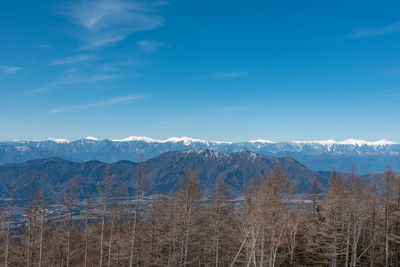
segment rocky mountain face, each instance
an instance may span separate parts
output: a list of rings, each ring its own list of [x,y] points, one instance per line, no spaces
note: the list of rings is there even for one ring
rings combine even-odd
[[[308,141],[274,142],[266,140],[258,140],[236,143],[209,141],[184,137],[180,138],[172,138],[165,140],[156,140],[145,137],[131,137],[126,139],[116,140],[98,140],[94,138],[88,138],[70,142],[66,140],[26,141],[0,142],[0,164],[11,163],[20,163],[28,160],[52,157],[59,157],[78,162],[83,162],[91,160],[98,160],[110,163],[122,160],[137,161],[141,158],[145,160],[158,156],[168,151],[175,151],[193,149],[208,149],[223,153],[233,153],[243,151],[248,151],[268,156],[281,157],[291,157],[315,171],[323,170],[328,171],[334,169],[344,172],[349,171],[352,164],[355,164],[359,173],[382,172],[389,164],[395,171],[400,170],[400,144],[383,140],[375,142],[369,142],[357,140],[348,140],[341,142],[329,141]]]
[[[164,153],[159,156],[143,162],[143,167],[146,171],[146,176],[148,177],[147,190],[149,194],[170,192],[176,189],[179,185],[185,171],[198,176],[202,190],[211,195],[219,179],[223,180],[233,196],[239,196],[249,183],[257,177],[263,176],[268,173],[278,164],[287,175],[289,179],[296,185],[297,193],[306,193],[314,177],[318,178],[322,185],[326,184],[327,176],[313,171],[291,158],[279,158],[255,154],[251,152],[239,152],[228,154],[207,150],[186,150],[182,151],[172,151]],[[7,188],[17,189],[16,197],[25,198],[29,195],[31,184],[35,187],[43,187],[50,200],[59,200],[63,198],[64,194],[72,183],[78,183],[79,193],[80,198],[89,197],[95,197],[99,195],[98,187],[108,174],[113,190],[121,189],[130,194],[134,193],[137,178],[136,171],[138,163],[127,161],[119,161],[115,163],[105,163],[97,160],[79,163],[55,157],[52,158],[33,160],[17,164],[8,164],[0,166],[0,193],[4,196]]]

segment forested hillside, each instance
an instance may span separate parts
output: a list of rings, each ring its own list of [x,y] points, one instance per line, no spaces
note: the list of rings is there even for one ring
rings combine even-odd
[[[218,180],[212,195],[206,199],[198,179],[194,173],[186,172],[182,175],[178,189],[166,195],[158,195],[151,199],[144,199],[147,179],[143,164],[138,164],[135,169],[137,176],[134,194],[128,196],[123,190],[118,192],[121,197],[114,197],[108,176],[98,185],[100,197],[96,200],[86,200],[83,209],[79,210],[76,194],[79,190],[79,184],[71,184],[64,195],[60,213],[51,210],[44,191],[32,189],[25,210],[25,223],[15,227],[13,219],[14,213],[13,192],[9,192],[9,197],[3,200],[2,219],[1,261],[10,266],[397,266],[400,253],[400,178],[389,168],[378,181],[367,183],[353,171],[349,176],[333,172],[329,180],[328,187],[323,191],[316,179],[310,184],[308,200],[293,200],[294,184],[278,165],[270,172],[248,184],[241,199],[232,199],[223,180]]]
[[[326,175],[322,175],[313,171],[291,158],[279,158],[260,155],[249,152],[241,152],[226,154],[208,150],[186,150],[182,151],[171,151],[149,160],[142,162],[148,178],[146,194],[164,194],[175,191],[179,185],[181,177],[186,170],[196,174],[200,182],[201,189],[208,195],[214,191],[217,180],[222,179],[227,185],[228,190],[235,196],[240,196],[245,187],[257,176],[263,176],[271,171],[275,165],[280,165],[296,186],[296,193],[305,193],[309,187],[314,177],[317,177],[322,184],[326,183]],[[9,164],[0,166],[0,195],[6,195],[6,191],[10,188],[16,190],[15,198],[26,199],[32,183],[34,188],[41,187],[50,201],[60,201],[72,183],[79,183],[79,189],[76,194],[78,199],[98,197],[97,184],[109,176],[110,180],[110,186],[115,189],[122,188],[129,194],[134,194],[136,180],[135,169],[138,163],[127,161],[121,161],[111,164],[98,161],[92,161],[81,163],[73,162],[59,158],[49,158],[45,159],[34,160],[19,164]]]

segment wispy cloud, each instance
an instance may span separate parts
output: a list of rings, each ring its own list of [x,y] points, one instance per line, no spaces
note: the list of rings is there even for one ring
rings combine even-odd
[[[211,79],[220,79],[235,78],[244,76],[248,73],[247,72],[241,71],[234,71],[232,72],[219,72],[203,76],[204,78]]]
[[[226,113],[242,111],[250,110],[254,108],[254,105],[244,105],[240,106],[236,106],[224,107],[213,110],[212,111],[212,112],[219,113]]]
[[[165,22],[164,18],[156,14],[157,7],[167,4],[166,2],[145,2],[122,0],[86,0],[84,1],[76,1],[61,9],[61,14],[68,17],[79,27],[78,36],[83,42],[83,49],[88,49],[107,45],[111,45],[123,40],[131,34],[138,32],[154,29],[160,26]]]
[[[391,69],[385,72],[388,74],[394,76],[400,76],[400,69],[398,68],[394,68],[396,69]]]
[[[139,66],[144,65],[147,63],[145,61],[139,60],[126,59],[122,59],[122,60],[110,62],[99,64],[96,65],[99,70],[99,71],[106,72],[120,72],[129,67],[129,69],[132,69],[131,66]]]
[[[57,80],[46,85],[41,87],[21,92],[16,95],[22,96],[38,94],[52,91],[58,88],[63,86],[76,84],[93,83],[100,82],[109,80],[113,80],[125,77],[125,74],[105,74],[99,73],[101,74],[83,75],[69,74],[59,80]]]
[[[0,66],[0,72],[7,74],[15,74],[19,71],[23,70],[23,68],[22,67],[10,66]]]
[[[147,52],[153,52],[157,50],[162,47],[166,47],[168,45],[164,43],[159,41],[153,40],[142,40],[138,42],[138,44],[140,47],[142,51]]]
[[[119,103],[124,102],[141,99],[146,98],[149,96],[147,95],[126,95],[128,96],[124,96],[112,98],[92,103],[63,107],[55,109],[50,110],[45,114],[53,114],[77,110],[94,108],[111,105]]]
[[[38,44],[37,47],[45,49],[51,48],[51,46],[47,44]]]
[[[393,24],[376,27],[370,28],[355,28],[353,32],[351,34],[347,35],[347,38],[360,38],[376,36],[389,34],[393,33],[398,32],[400,31],[400,21],[399,23],[395,23]]]
[[[105,33],[95,36],[90,37],[92,38],[84,38],[87,40],[83,41],[86,43],[82,46],[82,49],[88,49],[95,48],[107,45],[112,45],[121,41],[127,37],[126,35],[116,35],[113,33]]]
[[[92,60],[95,59],[94,55],[82,54],[83,55],[73,56],[69,56],[64,58],[58,59],[55,60],[49,63],[50,66],[65,65],[77,63],[79,63]]]
[[[360,98],[370,101],[373,101],[374,103],[381,102],[379,103],[392,104],[397,104],[400,98],[400,89],[396,88],[397,89],[385,90],[381,90],[381,92],[376,94],[369,94],[360,96]]]

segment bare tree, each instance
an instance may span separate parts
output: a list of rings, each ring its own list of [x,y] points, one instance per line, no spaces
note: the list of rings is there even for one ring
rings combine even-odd
[[[115,236],[115,230],[118,218],[119,202],[116,202],[113,207],[111,217],[110,234],[108,248],[108,260],[107,265],[108,267],[112,266],[112,257],[113,245]]]
[[[317,205],[318,195],[319,195],[321,190],[320,188],[320,184],[318,181],[317,177],[314,177],[312,181],[311,187],[309,189],[309,193],[312,203],[312,213],[314,217],[316,215],[316,211]]]
[[[39,251],[39,267],[42,267],[43,265],[43,249],[44,233],[44,229],[46,221],[46,210],[47,202],[45,193],[44,188],[40,193],[41,197],[40,204],[40,232]]]
[[[86,200],[86,208],[85,217],[84,236],[85,243],[84,256],[84,266],[87,267],[88,265],[88,244],[89,232],[88,234],[89,228],[89,214],[90,202],[88,197]]]
[[[136,233],[139,216],[139,210],[141,198],[143,194],[143,190],[147,179],[146,174],[144,163],[141,159],[137,165],[136,170],[137,178],[135,190],[136,191],[135,208],[131,238],[131,242],[130,257],[129,266],[132,267],[134,263],[135,241],[136,243]]]
[[[370,205],[372,209],[371,216],[371,223],[370,221],[371,227],[371,236],[372,234],[371,241],[371,245],[370,262],[370,266],[373,267],[375,264],[375,254],[376,234],[376,223],[377,203],[377,187],[375,182],[372,187],[371,197],[370,201]]]
[[[400,178],[389,167],[386,172],[365,176],[357,175],[354,169],[348,174],[332,172],[327,186],[320,185],[321,195],[317,189],[315,178],[311,184],[310,201],[295,198],[293,184],[278,166],[262,177],[256,178],[246,189],[241,198],[232,198],[223,180],[218,180],[212,195],[205,197],[195,173],[185,171],[177,189],[165,195],[153,195],[152,201],[144,195],[148,185],[143,165],[136,167],[136,191],[132,202],[122,194],[119,198],[114,197],[108,168],[99,190],[100,199],[93,204],[86,200],[86,211],[76,194],[83,190],[77,185],[71,185],[62,202],[56,203],[50,202],[43,187],[36,192],[32,183],[25,214],[21,214],[19,205],[20,192],[2,193],[0,244],[0,259],[4,266],[129,266],[228,266],[350,266],[399,266],[400,246]],[[75,223],[75,213],[79,212],[83,215],[81,223]],[[22,228],[14,222],[24,215]],[[22,193],[29,192],[29,186]]]
[[[66,266],[69,267],[70,265],[70,258],[71,244],[72,224],[72,218],[74,205],[75,195],[75,190],[76,186],[74,182],[70,185],[68,192],[65,195],[64,200],[64,204],[68,211],[67,236],[67,243],[66,262]]]
[[[110,186],[109,171],[107,167],[106,170],[106,175],[104,183],[104,188],[99,187],[99,192],[102,197],[102,203],[101,201],[102,208],[100,212],[101,220],[100,245],[100,246],[99,267],[103,266],[104,243],[105,235],[105,228],[106,220],[108,216],[108,208],[110,193]]]
[[[34,231],[36,220],[33,218],[36,218],[35,214],[39,196],[38,191],[34,190],[34,175],[33,172],[30,180],[29,191],[29,207],[27,211],[27,224],[28,230],[27,228],[26,247],[25,253],[26,255],[26,266],[29,267],[31,266],[31,248],[32,234]]]
[[[285,239],[289,256],[289,265],[294,267],[295,263],[295,253],[298,246],[299,233],[305,226],[304,210],[298,205],[294,205],[296,206],[289,207],[287,216],[288,216],[285,233]]]
[[[393,185],[395,178],[395,174],[391,168],[387,166],[387,169],[384,174],[382,179],[383,179],[382,183],[383,181],[384,207],[384,211],[385,225],[384,229],[385,235],[385,241],[384,245],[385,249],[385,267],[388,267],[390,264],[389,253],[390,227],[389,222],[390,224],[390,211],[391,213],[390,204],[393,192],[392,189],[393,189]]]
[[[8,196],[6,200],[4,201],[8,202],[6,209],[6,216],[4,230],[6,238],[4,262],[5,266],[8,267],[9,265],[10,244],[11,242],[11,227],[13,216],[13,199],[15,190],[10,188],[6,191]]]
[[[217,182],[215,192],[212,198],[211,214],[212,220],[214,227],[214,245],[215,267],[219,267],[220,255],[220,242],[224,216],[224,208],[225,202],[229,197],[229,193],[223,180],[219,179]]]

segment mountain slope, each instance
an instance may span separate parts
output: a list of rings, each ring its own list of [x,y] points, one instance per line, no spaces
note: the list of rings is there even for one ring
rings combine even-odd
[[[348,140],[341,142],[329,141],[311,141],[273,142],[266,140],[257,140],[246,142],[236,143],[209,141],[184,137],[180,138],[170,138],[166,140],[155,140],[145,137],[134,137],[118,140],[98,140],[92,137],[71,142],[66,140],[26,141],[0,142],[0,164],[11,163],[20,163],[28,160],[52,157],[59,157],[74,161],[82,162],[92,160],[98,160],[106,162],[116,162],[122,160],[136,161],[141,157],[146,160],[158,156],[165,152],[192,149],[209,149],[224,153],[231,153],[243,151],[249,151],[259,154],[277,157],[292,157],[313,170],[324,170],[328,171],[334,169],[345,172],[349,170],[354,162],[361,174],[384,171],[388,163],[394,170],[400,170],[400,144],[383,140],[375,142],[369,142],[357,140]]]
[[[233,196],[238,196],[245,187],[256,177],[270,172],[278,164],[296,185],[299,193],[303,193],[307,191],[313,178],[317,177],[323,185],[327,178],[312,171],[292,158],[278,158],[260,155],[249,152],[241,152],[226,154],[208,150],[186,150],[166,152],[159,156],[144,162],[144,167],[149,178],[148,193],[165,193],[175,190],[178,186],[185,171],[195,174],[199,178],[202,189],[209,193],[213,192],[218,179],[222,179],[228,186]],[[97,185],[103,181],[107,172],[114,189],[123,187],[128,193],[132,194],[136,183],[135,170],[137,163],[126,161],[121,161],[109,164],[98,161],[90,161],[82,163],[73,162],[59,158],[50,158],[39,160],[34,160],[19,164],[9,164],[0,166],[0,192],[4,193],[6,189],[11,187],[18,189],[17,197],[24,198],[28,195],[32,178],[35,187],[44,185],[46,192],[50,199],[57,200],[61,199],[71,183],[75,180],[79,185],[79,193],[81,197],[89,196],[93,197],[98,196]]]

